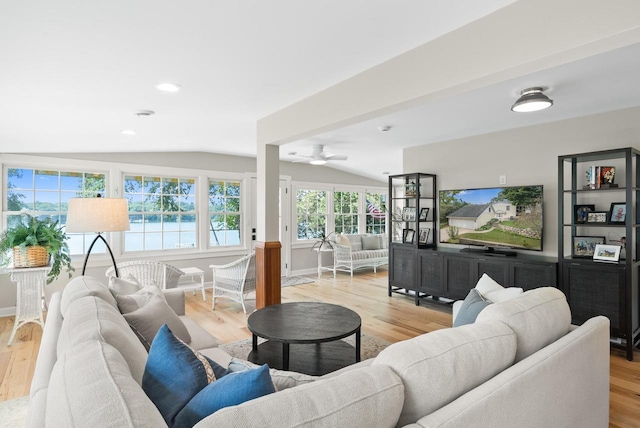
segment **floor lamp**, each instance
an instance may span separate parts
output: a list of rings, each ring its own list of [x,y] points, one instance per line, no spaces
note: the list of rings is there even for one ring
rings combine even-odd
[[[91,244],[85,258],[82,273],[84,276],[88,259],[92,249],[97,240],[100,239],[104,242],[113,262],[116,277],[118,277],[118,269],[112,252],[109,245],[102,235],[105,232],[113,232],[126,231],[130,229],[127,200],[123,198],[103,198],[99,196],[95,198],[72,198],[69,200],[66,226],[66,232],[74,233],[94,232],[98,234]]]

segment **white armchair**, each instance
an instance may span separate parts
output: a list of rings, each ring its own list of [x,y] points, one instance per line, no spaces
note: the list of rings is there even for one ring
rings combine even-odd
[[[142,285],[154,284],[162,289],[176,288],[180,277],[184,274],[181,270],[171,265],[161,262],[142,260],[136,261],[125,262],[117,264],[119,275],[122,278],[129,275],[133,277]],[[107,277],[115,276],[114,268],[110,267],[106,272]]]
[[[247,314],[245,303],[245,296],[250,293],[256,290],[255,255],[255,251],[231,263],[223,265],[210,265],[213,271],[212,311],[215,307],[216,298],[225,297],[237,302],[241,303],[244,313]]]

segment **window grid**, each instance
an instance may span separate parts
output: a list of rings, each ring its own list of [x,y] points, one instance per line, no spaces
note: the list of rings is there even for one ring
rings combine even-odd
[[[370,193],[366,192],[366,233],[373,234],[386,234],[386,194],[382,193]]]
[[[242,230],[241,226],[243,216],[241,210],[241,186],[239,181],[227,181],[215,179],[209,179],[209,247],[234,246],[239,245],[243,242]]]
[[[358,206],[359,192],[348,192],[336,191],[334,194],[334,209],[335,233],[356,234],[358,233],[359,204]]]
[[[296,192],[296,211],[297,231],[296,235],[298,240],[305,240],[316,239],[325,234],[327,222],[327,192],[318,190],[298,189]]]

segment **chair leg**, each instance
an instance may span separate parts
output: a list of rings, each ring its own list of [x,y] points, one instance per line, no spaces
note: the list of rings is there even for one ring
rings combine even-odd
[[[213,289],[212,292],[212,311],[215,310],[215,304],[216,298],[215,293],[215,289]]]
[[[247,313],[246,308],[244,301],[244,298],[242,296],[240,297],[242,308],[243,308],[243,312],[246,316]]]

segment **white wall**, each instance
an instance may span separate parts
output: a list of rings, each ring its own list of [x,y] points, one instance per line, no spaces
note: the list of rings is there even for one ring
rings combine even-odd
[[[617,111],[523,128],[420,146],[406,149],[403,154],[403,169],[405,173],[420,172],[437,174],[437,189],[449,189],[495,187],[499,186],[499,176],[507,175],[507,186],[544,185],[544,208],[543,255],[557,257],[557,207],[558,156],[586,152],[627,147],[640,148],[640,106]]]

